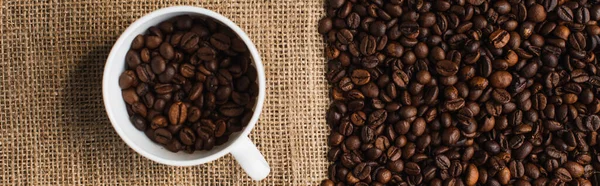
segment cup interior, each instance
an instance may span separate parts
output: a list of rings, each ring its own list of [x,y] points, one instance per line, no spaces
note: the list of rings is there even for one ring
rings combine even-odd
[[[103,80],[103,93],[104,101],[107,113],[115,130],[130,147],[142,155],[157,162],[170,165],[183,166],[187,166],[201,164],[218,158],[228,153],[230,148],[237,140],[241,135],[247,135],[254,126],[257,121],[261,111],[264,98],[265,81],[264,72],[260,57],[254,45],[241,29],[232,22],[219,14],[202,8],[183,6],[185,7],[171,7],[158,10],[147,15],[132,24],[121,36],[113,47],[106,63]],[[130,121],[118,82],[120,74],[125,71],[125,56],[130,47],[132,41],[137,35],[145,33],[149,27],[158,25],[161,22],[180,15],[189,15],[196,17],[212,18],[218,22],[229,27],[245,42],[252,57],[252,65],[257,69],[257,81],[259,88],[259,92],[256,103],[254,106],[254,113],[250,122],[242,131],[231,134],[229,141],[224,144],[215,147],[209,151],[196,151],[192,154],[186,153],[181,151],[177,153],[170,152],[160,145],[150,140],[143,132],[136,129]]]

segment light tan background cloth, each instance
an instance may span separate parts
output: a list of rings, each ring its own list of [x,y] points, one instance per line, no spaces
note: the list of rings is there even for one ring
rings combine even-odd
[[[328,103],[327,85],[324,78],[325,60],[322,54],[322,40],[316,30],[318,19],[324,15],[324,2],[320,0],[285,0],[189,1],[132,1],[94,0],[70,2],[54,0],[35,1],[31,0],[13,1],[1,0],[0,22],[0,185],[93,185],[100,184],[123,185],[316,185],[327,176],[326,145],[327,126],[325,122],[325,114]],[[104,63],[113,44],[126,27],[140,17],[154,10],[175,5],[190,5],[207,8],[223,14],[241,27],[253,40],[262,56],[266,71],[267,89],[265,105],[260,119],[250,136],[269,162],[272,170],[268,178],[260,182],[252,181],[229,155],[204,165],[189,167],[175,167],[158,164],[139,155],[127,146],[114,131],[106,115],[101,95],[101,82]]]

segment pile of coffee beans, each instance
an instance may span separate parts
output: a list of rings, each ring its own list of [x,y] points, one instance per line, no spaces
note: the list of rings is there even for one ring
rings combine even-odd
[[[228,141],[230,135],[243,129],[248,123],[252,116],[258,90],[256,82],[257,75],[245,43],[228,27],[210,19],[195,18],[185,15],[165,21],[156,26],[150,27],[144,35],[138,35],[133,41],[125,59],[126,69],[119,78],[119,84],[132,123],[138,130],[143,131],[153,141],[162,145],[170,151],[175,152],[182,150],[189,153],[199,150],[209,150]]]
[[[331,104],[326,117],[330,130],[327,159],[332,162],[328,170],[328,179],[322,181],[321,185],[430,185],[434,186],[491,185],[541,186],[546,185],[590,185],[594,172],[600,170],[598,130],[600,126],[600,81],[598,61],[594,54],[598,53],[600,8],[597,0],[329,0],[326,4],[326,16],[319,21],[318,32],[323,35],[327,44],[324,53],[328,60],[326,77],[331,86]]]

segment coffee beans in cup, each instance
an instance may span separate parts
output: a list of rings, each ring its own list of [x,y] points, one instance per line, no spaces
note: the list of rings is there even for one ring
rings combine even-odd
[[[330,147],[327,158],[331,163],[328,170],[328,178],[322,181],[322,186],[363,185],[469,185],[515,185],[519,186],[564,185],[591,185],[592,175],[600,169],[598,130],[600,126],[600,80],[597,56],[600,39],[600,4],[596,1],[524,0],[388,0],[328,0],[326,4],[326,16],[319,21],[317,30],[326,40],[325,56],[328,60],[326,78],[330,85],[331,103],[325,119],[331,130],[327,142]]]
[[[258,90],[256,82],[257,74],[245,43],[228,27],[211,19],[198,18],[184,15],[163,22],[149,28],[146,32],[135,37],[125,59],[126,70],[119,76],[119,84],[131,121],[135,128],[145,133],[148,138],[173,152],[183,151],[191,153],[197,150],[210,150],[214,147],[226,143],[232,133],[241,131],[249,122],[252,116]]]

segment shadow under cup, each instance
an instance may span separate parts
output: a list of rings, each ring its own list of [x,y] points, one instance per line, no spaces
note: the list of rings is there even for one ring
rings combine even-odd
[[[144,156],[155,161],[169,165],[184,166],[190,166],[205,163],[216,159],[230,152],[229,148],[242,136],[247,136],[258,120],[264,99],[264,91],[265,87],[264,78],[264,72],[260,63],[257,67],[256,60],[261,61],[258,52],[250,40],[240,28],[226,18],[220,15],[210,11],[203,15],[196,12],[192,12],[180,11],[176,12],[162,13],[159,10],[145,16],[131,25],[122,35],[112,49],[106,64],[104,73],[103,92],[104,100],[107,112],[116,131],[129,146]],[[152,141],[146,136],[144,132],[135,128],[131,122],[126,108],[126,104],[121,94],[121,90],[118,83],[120,74],[125,71],[125,56],[130,47],[132,41],[139,34],[144,34],[150,26],[155,26],[162,22],[181,15],[188,15],[198,18],[212,19],[224,26],[228,27],[243,40],[247,47],[251,57],[251,64],[257,72],[258,95],[254,104],[252,119],[242,131],[231,134],[227,142],[208,151],[199,151],[197,150],[190,154],[182,151],[175,153],[169,151],[159,144]]]

